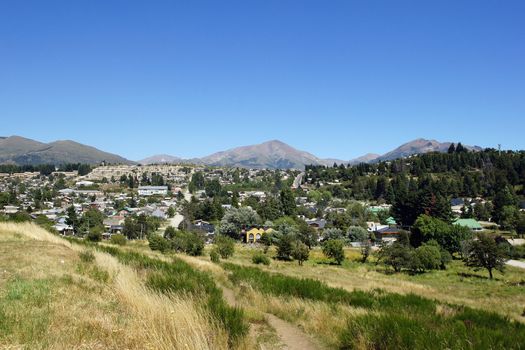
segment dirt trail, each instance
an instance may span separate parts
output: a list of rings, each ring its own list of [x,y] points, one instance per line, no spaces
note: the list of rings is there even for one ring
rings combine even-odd
[[[312,338],[297,327],[269,313],[264,313],[265,317],[272,328],[274,328],[285,347],[285,349],[294,350],[317,350],[322,349]],[[224,297],[228,304],[232,306],[239,306],[235,298],[235,294],[231,289],[221,286]]]

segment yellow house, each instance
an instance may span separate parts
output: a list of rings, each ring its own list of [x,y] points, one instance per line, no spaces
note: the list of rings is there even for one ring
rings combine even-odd
[[[253,228],[247,231],[246,232],[246,242],[249,243],[253,243],[258,241],[264,234],[273,232],[273,229],[271,228],[266,229],[266,230],[262,228]]]

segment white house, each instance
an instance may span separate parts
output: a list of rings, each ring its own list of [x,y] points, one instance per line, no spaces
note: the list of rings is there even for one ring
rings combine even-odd
[[[166,186],[139,186],[138,189],[138,194],[141,196],[164,195],[163,196],[167,195],[168,191],[168,187]]]

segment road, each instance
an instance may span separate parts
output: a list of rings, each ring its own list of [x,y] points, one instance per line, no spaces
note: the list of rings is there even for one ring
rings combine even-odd
[[[178,211],[177,212],[173,218],[168,219],[169,221],[169,225],[174,227],[177,228],[178,228],[179,224],[184,220],[184,216]],[[186,189],[182,191],[184,195],[184,199],[189,202],[190,201],[192,196],[190,192]]]
[[[516,260],[508,260],[506,263],[507,265],[516,267],[525,269],[525,262]]]
[[[302,180],[305,174],[303,171],[302,173],[298,174],[295,178],[292,185],[292,188],[296,189],[299,188],[302,182]]]

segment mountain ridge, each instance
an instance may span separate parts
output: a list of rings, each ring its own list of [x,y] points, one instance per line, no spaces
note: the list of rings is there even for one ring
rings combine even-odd
[[[82,144],[72,140],[59,140],[49,143],[45,143],[19,136],[11,136],[7,137],[0,137],[0,163],[13,163],[21,165],[32,164],[47,164],[80,163],[96,164],[103,162],[117,164],[164,164],[173,163],[239,167],[261,169],[265,168],[274,169],[304,169],[305,165],[318,165],[331,166],[335,163],[354,165],[361,163],[371,163],[396,159],[429,152],[447,152],[451,142],[442,142],[420,138],[405,143],[392,150],[381,155],[373,153],[368,153],[360,157],[350,160],[344,160],[328,158],[320,158],[311,153],[297,149],[281,141],[276,139],[256,144],[231,148],[210,154],[201,158],[184,159],[180,157],[166,154],[154,155],[135,162],[131,161],[120,156],[102,151],[94,147]],[[471,146],[463,145],[468,149],[474,151],[483,150],[478,146]]]
[[[76,163],[97,164],[103,162],[125,164],[133,164],[135,163],[118,155],[102,151],[92,146],[86,145],[70,140],[59,140],[48,143],[41,142],[15,135],[3,138],[0,138],[0,164],[5,164],[7,163],[23,165],[53,164]]]

